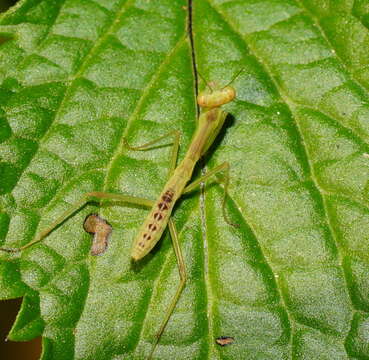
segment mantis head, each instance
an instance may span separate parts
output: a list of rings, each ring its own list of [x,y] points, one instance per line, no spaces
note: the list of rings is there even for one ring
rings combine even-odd
[[[231,85],[243,71],[243,67],[233,78],[226,86],[220,87],[216,82],[212,82],[208,83],[198,70],[199,76],[206,82],[207,88],[203,91],[199,93],[197,97],[197,101],[198,105],[202,108],[210,109],[214,108],[219,107],[232,101],[236,96],[236,91]]]
[[[200,92],[197,98],[197,102],[200,107],[209,109],[221,106],[230,102],[236,97],[236,91],[232,86],[228,85],[222,88],[220,88],[216,83],[212,82],[208,84],[208,89],[203,90],[205,91]]]

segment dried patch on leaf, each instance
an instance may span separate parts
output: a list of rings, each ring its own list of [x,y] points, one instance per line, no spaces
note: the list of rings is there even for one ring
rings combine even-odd
[[[106,220],[102,218],[97,214],[91,214],[86,217],[83,226],[85,231],[94,235],[91,250],[91,255],[95,255],[94,256],[103,254],[106,251],[108,244],[112,231],[112,227]]]
[[[232,344],[234,342],[234,338],[233,337],[225,336],[221,336],[216,339],[216,343],[221,346],[226,346]]]

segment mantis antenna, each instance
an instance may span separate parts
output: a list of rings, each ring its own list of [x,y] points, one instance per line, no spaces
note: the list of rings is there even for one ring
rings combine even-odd
[[[226,88],[226,87],[231,85],[241,74],[245,69],[246,68],[241,68],[232,79],[229,83],[225,85],[222,89]]]
[[[197,70],[197,72],[201,78],[205,83],[208,88],[209,86],[209,89],[213,92],[214,90],[209,83],[201,73]]]
[[[229,83],[228,83],[224,86],[219,89],[218,86],[215,87],[219,90],[223,90],[232,84],[241,74],[245,69],[246,68],[241,68],[233,77]],[[205,78],[200,72],[198,69],[197,72],[202,80],[204,81],[206,85],[210,90],[212,92],[214,92],[216,89],[213,88],[210,84],[217,84],[212,82],[210,83],[205,79]]]

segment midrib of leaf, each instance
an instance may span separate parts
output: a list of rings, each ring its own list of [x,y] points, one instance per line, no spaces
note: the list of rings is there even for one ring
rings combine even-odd
[[[203,239],[204,263],[204,277],[205,287],[207,302],[207,309],[208,331],[208,340],[210,344],[208,354],[208,358],[212,360],[212,356],[216,356],[219,360],[219,353],[215,351],[214,346],[213,340],[216,336],[214,329],[213,319],[214,315],[212,310],[214,305],[214,295],[212,290],[210,277],[209,270],[209,262],[210,258],[207,232],[206,223],[206,212],[204,190],[204,186],[201,186],[200,204],[201,226],[201,231]]]
[[[263,247],[259,245],[260,250],[264,258],[265,263],[267,264],[272,271],[277,288],[281,304],[285,310],[289,321],[289,326],[291,330],[290,335],[290,345],[292,344],[294,325],[293,327],[292,315],[286,303],[282,289],[278,280],[275,275],[277,272],[273,265],[268,261],[268,257],[264,254]],[[230,195],[231,200],[236,204],[236,207],[247,225],[249,226],[256,239],[260,238],[254,225],[249,217],[240,210],[241,208],[240,204]],[[210,0],[206,0],[212,8],[221,16],[231,29],[240,39],[246,43],[244,38],[236,29],[232,23],[230,19],[227,19],[226,15],[222,13],[212,4]],[[278,87],[276,82],[267,66],[257,55],[254,49],[248,44],[246,44],[259,63],[263,65],[276,88],[280,91]],[[293,350],[291,346],[290,351],[291,359]],[[301,144],[301,137],[300,142]]]
[[[293,318],[289,310],[287,305],[280,285],[274,268],[268,260],[268,258],[265,254],[262,246],[259,243],[259,250],[262,256],[263,262],[268,266],[272,273],[274,277],[274,281],[278,293],[279,303],[284,309],[286,313],[289,322],[290,334],[289,340],[290,352],[290,359],[293,359],[293,343],[294,323]],[[251,219],[247,217],[247,215],[242,212],[241,209],[242,208],[235,198],[230,194],[228,194],[229,201],[235,205],[236,210],[244,222],[250,229],[253,236],[258,240],[258,233]],[[211,354],[220,354],[214,350],[216,346],[212,340],[217,337],[212,326],[212,316],[208,316],[209,330],[209,343],[212,344],[212,353],[209,352],[210,358],[208,359],[212,360]],[[208,307],[210,310],[212,307],[212,299],[214,298],[212,294],[210,277],[206,276],[206,281],[208,292],[208,303],[211,303]],[[205,248],[204,252],[208,255]],[[207,255],[206,258],[208,261],[209,257]],[[205,273],[207,275],[209,274],[206,271]],[[205,219],[202,220],[205,222]]]
[[[206,212],[204,202],[204,193],[202,190],[201,195],[201,209],[203,229],[205,264],[205,279],[207,299],[208,316],[209,338],[209,359],[214,359],[214,355],[219,359],[220,352],[215,350],[216,346],[213,339],[217,338],[214,330],[212,320],[213,316],[212,313],[213,301],[214,297],[211,286],[211,282],[208,271],[209,265],[209,257],[207,241],[206,220]],[[279,303],[284,309],[288,318],[290,331],[289,344],[289,350],[290,358],[293,359],[293,344],[294,322],[293,317],[286,303],[286,300],[281,287],[280,282],[276,276],[277,271],[269,261],[263,250],[263,248],[259,243],[259,249],[262,255],[265,264],[271,269],[278,294],[279,299]],[[242,208],[235,198],[230,194],[228,194],[229,201],[233,202],[237,211],[242,218],[244,222],[248,225],[257,240],[259,236],[257,230],[249,217],[240,210]],[[217,10],[210,0],[206,0],[213,10],[217,12],[228,25],[233,32],[241,39],[245,42],[243,37],[235,28],[230,20],[226,18],[226,15]],[[267,74],[271,74],[271,73],[266,64],[258,57],[253,49],[247,43],[247,45],[260,64],[263,64]],[[274,78],[270,75],[271,78],[278,91],[279,89]],[[285,21],[286,19],[280,20]]]
[[[320,195],[323,206],[325,222],[328,226],[331,236],[334,241],[338,256],[336,263],[343,273],[345,281],[345,290],[348,294],[351,301],[351,306],[355,309],[350,293],[346,290],[349,288],[347,280],[348,275],[347,274],[340,264],[342,264],[343,256],[339,245],[337,241],[337,235],[332,226],[323,191],[319,186],[311,164],[309,158],[307,149],[304,143],[303,137],[297,121],[293,115],[292,117],[298,133],[299,141],[303,150],[305,163],[307,163],[309,172],[314,185]],[[278,91],[281,97],[289,108],[292,114],[294,114],[293,110],[297,104],[294,103],[285,93],[281,87],[280,87],[267,63],[259,55],[256,49],[239,33],[231,20],[215,6],[212,4],[211,0],[206,0],[209,4],[223,19],[234,33],[245,43],[252,54],[265,69],[269,77]],[[290,344],[292,344],[293,336],[293,323],[299,321],[297,320],[292,321],[293,317],[286,303],[286,300],[280,282],[275,278],[281,301],[289,319],[291,331]],[[240,212],[245,221],[252,230],[256,238],[259,238],[258,233],[247,215]],[[263,248],[260,244],[260,247],[266,262],[271,269],[274,276],[277,272],[273,265],[267,261],[267,256],[264,255]],[[232,199],[239,210],[241,207],[233,197]],[[291,359],[293,354],[293,349],[291,346]]]

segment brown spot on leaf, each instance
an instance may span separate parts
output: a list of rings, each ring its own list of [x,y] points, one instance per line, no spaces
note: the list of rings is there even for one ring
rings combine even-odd
[[[226,346],[232,344],[234,342],[234,338],[233,337],[225,336],[221,336],[216,339],[216,343],[221,346]]]
[[[105,252],[107,248],[109,239],[111,235],[112,231],[112,227],[106,220],[102,218],[97,214],[89,214],[86,218],[83,225],[85,231],[94,235],[92,244],[91,249],[91,255],[99,255]]]

